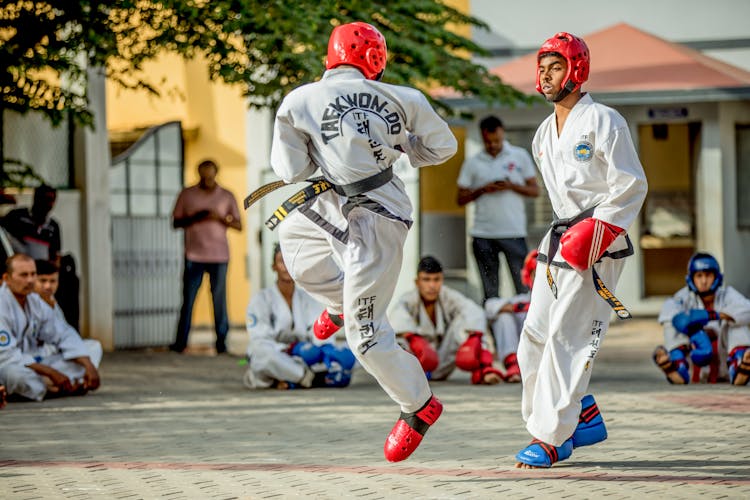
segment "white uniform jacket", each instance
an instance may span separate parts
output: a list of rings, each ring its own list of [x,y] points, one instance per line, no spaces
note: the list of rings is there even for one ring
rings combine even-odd
[[[436,306],[436,318],[437,324],[433,324],[427,312],[416,288],[404,294],[393,307],[388,317],[397,334],[410,333],[416,333],[439,345],[448,331],[456,328],[462,332],[471,331],[487,332],[487,324],[483,308],[459,292],[446,286],[442,286],[438,298]]]
[[[287,182],[296,182],[309,178],[319,167],[325,178],[337,185],[346,185],[371,177],[388,168],[405,152],[412,166],[417,167],[439,164],[453,156],[457,149],[457,142],[445,121],[438,116],[419,90],[366,79],[359,70],[345,66],[326,71],[320,81],[301,86],[287,95],[280,106],[276,116],[271,152],[271,165],[276,174]],[[401,180],[395,175],[390,182],[367,193],[366,197],[376,202],[397,217],[406,221],[411,221],[411,205]],[[419,131],[420,136],[412,135],[411,131]]]
[[[278,351],[286,350],[290,343],[297,341],[306,341],[321,344],[312,333],[312,326],[324,307],[313,299],[299,287],[295,287],[292,299],[292,311],[279,291],[277,285],[266,288],[262,289],[254,295],[248,305],[246,317],[246,328],[249,334],[249,341],[247,351],[248,357],[252,356],[260,344],[267,345],[272,342]]]
[[[726,346],[727,353],[738,346],[746,345],[750,347],[750,301],[734,288],[730,286],[721,286],[716,292],[714,299],[714,309],[719,313],[725,313],[733,318],[734,322],[723,320],[712,321],[707,324],[706,328],[712,329],[719,334],[722,344]],[[664,326],[665,347],[670,350],[680,346],[691,344],[688,336],[676,331],[672,325],[672,318],[680,312],[686,312],[692,309],[705,309],[700,297],[685,286],[671,297],[665,301],[657,321]]]
[[[532,143],[533,156],[543,178],[555,215],[562,219],[575,217],[586,210],[594,207],[593,217],[627,230],[638,215],[647,192],[647,181],[634,147],[626,121],[617,111],[593,101],[587,93],[575,104],[563,127],[562,134],[558,137],[555,114],[551,114],[538,128]],[[609,253],[629,249],[624,232],[609,246]],[[542,262],[546,261],[550,231],[539,246]],[[553,257],[553,261],[564,266],[564,260],[558,255]]]
[[[41,343],[51,344],[58,347],[64,359],[68,360],[89,355],[88,349],[75,330],[67,323],[58,319],[53,310],[36,293],[32,293],[27,296],[27,304],[23,309],[5,283],[0,288],[0,366],[7,364],[21,364],[25,366],[35,362],[34,354]]]

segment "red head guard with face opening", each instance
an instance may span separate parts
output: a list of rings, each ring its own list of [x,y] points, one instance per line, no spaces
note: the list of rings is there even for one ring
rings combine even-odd
[[[338,26],[334,29],[329,39],[326,68],[331,69],[341,65],[351,65],[361,70],[366,78],[372,80],[378,80],[385,69],[387,57],[387,50],[385,38],[374,26],[363,22],[354,22]]]
[[[535,249],[530,251],[525,258],[522,270],[521,271],[521,279],[523,284],[530,289],[532,288],[533,282],[531,274],[536,269],[538,256],[539,252]]]
[[[590,52],[585,42],[580,38],[566,32],[559,32],[544,42],[539,50],[537,54],[537,58],[538,64],[540,56],[546,53],[555,52],[560,54],[567,62],[567,72],[562,84],[562,90],[565,91],[565,95],[576,90],[588,79],[590,66]],[[537,65],[536,88],[539,93],[542,93],[539,73]]]

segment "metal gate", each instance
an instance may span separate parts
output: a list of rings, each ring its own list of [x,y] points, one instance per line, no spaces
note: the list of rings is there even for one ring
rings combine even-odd
[[[176,198],[183,186],[183,146],[180,122],[171,122],[150,129],[128,149],[113,159],[110,180],[112,227],[114,318],[114,348],[127,348],[165,345],[173,342],[181,303],[181,275],[183,263],[183,242],[181,233],[171,227],[171,212]]]

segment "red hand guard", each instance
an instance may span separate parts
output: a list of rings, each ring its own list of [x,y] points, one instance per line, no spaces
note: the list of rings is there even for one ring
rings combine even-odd
[[[574,225],[564,232],[560,240],[560,254],[569,265],[581,273],[598,261],[611,244],[624,229],[594,218],[587,218]]]
[[[426,339],[420,335],[411,333],[406,335],[405,336],[411,351],[418,360],[425,372],[431,372],[438,368],[439,362],[438,353]]]

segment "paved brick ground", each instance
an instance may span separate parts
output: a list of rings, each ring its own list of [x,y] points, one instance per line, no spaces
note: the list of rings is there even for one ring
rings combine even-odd
[[[651,321],[636,320],[613,325],[597,361],[592,387],[607,422],[610,438],[597,446],[578,449],[572,458],[549,470],[515,470],[513,456],[529,440],[519,415],[520,386],[471,387],[463,373],[432,387],[445,404],[445,413],[410,460],[390,465],[382,457],[383,442],[397,416],[397,408],[366,373],[358,371],[351,387],[343,390],[277,391],[248,391],[239,383],[243,370],[236,357],[182,356],[165,352],[118,352],[106,355],[102,366],[103,386],[95,395],[40,403],[11,403],[0,415],[0,499],[121,498],[367,498],[604,498],[750,498],[750,418],[750,388],[735,388],[727,385],[670,387],[650,362],[650,352],[661,336]],[[229,348],[237,354],[244,348],[244,334],[234,331]],[[195,335],[197,343],[210,343],[210,335]]]

